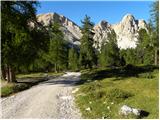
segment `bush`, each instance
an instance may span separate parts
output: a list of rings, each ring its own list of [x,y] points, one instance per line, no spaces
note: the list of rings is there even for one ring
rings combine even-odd
[[[13,87],[14,92],[18,92],[29,88],[30,86],[28,84],[22,83],[18,83],[19,84],[15,84]]]
[[[90,92],[94,91],[98,89],[98,91],[101,87],[102,89],[102,86],[100,82],[98,81],[94,82],[93,82],[84,87],[83,87],[82,91],[85,92]]]
[[[4,86],[6,87],[2,87],[1,90],[1,96],[3,97],[7,96],[12,93],[14,92],[12,91],[14,91],[12,86]]]
[[[115,88],[113,89],[112,89],[108,92],[107,97],[109,101],[119,102],[132,96],[134,96],[130,93],[119,89]]]
[[[18,92],[29,88],[30,86],[31,88],[31,85],[24,83],[16,83],[18,84],[13,84],[9,85],[11,84],[5,86],[1,88],[1,97],[5,97],[13,93],[17,93]]]

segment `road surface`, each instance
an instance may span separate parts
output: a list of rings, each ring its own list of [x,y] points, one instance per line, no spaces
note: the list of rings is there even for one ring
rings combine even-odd
[[[75,89],[77,89],[75,85],[75,83],[79,80],[80,74],[79,72],[69,72],[65,74],[64,75],[57,78],[46,81],[39,84],[30,88],[30,89],[23,91],[9,97],[3,98],[1,99],[2,111],[2,118],[13,118],[17,119],[26,118],[32,118],[59,119],[80,119],[81,115],[79,111],[75,106],[73,94],[72,94]]]

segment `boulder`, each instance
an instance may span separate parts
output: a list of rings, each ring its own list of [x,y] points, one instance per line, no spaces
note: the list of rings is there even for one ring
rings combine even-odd
[[[119,113],[120,115],[124,115],[127,116],[131,114],[137,116],[137,118],[141,118],[145,117],[149,115],[149,112],[135,108],[130,107],[126,105],[123,105],[120,109]]]

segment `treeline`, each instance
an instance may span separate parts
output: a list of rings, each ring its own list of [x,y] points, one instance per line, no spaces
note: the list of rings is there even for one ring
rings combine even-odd
[[[145,65],[158,64],[159,40],[159,26],[158,22],[159,16],[159,12],[158,1],[153,4],[151,13],[151,17],[150,22],[148,26],[148,30],[142,29],[139,32],[139,36],[137,46],[135,49],[120,50],[117,45],[117,41],[115,32],[108,33],[108,36],[106,42],[102,44],[100,51],[95,50],[93,46],[93,39],[94,33],[93,28],[94,24],[91,22],[90,17],[86,16],[82,22],[82,26],[81,28],[83,36],[80,40],[81,42],[80,48],[78,50],[76,47],[72,46],[64,39],[64,35],[60,29],[61,29],[60,23],[55,23],[45,27],[39,23],[36,18],[36,7],[40,4],[35,1],[9,1],[7,2],[1,1],[2,31],[2,67],[1,65],[3,79],[7,79],[8,82],[12,82],[16,81],[15,77],[15,73],[43,72],[47,72],[51,71],[58,72],[68,70],[76,71],[87,68],[91,69],[94,67],[123,66],[127,64],[132,64],[134,65],[141,64]]]

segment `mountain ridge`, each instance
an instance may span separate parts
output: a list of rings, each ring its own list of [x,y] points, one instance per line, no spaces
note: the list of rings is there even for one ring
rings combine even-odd
[[[142,28],[147,30],[147,23],[142,19],[137,20],[133,15],[128,13],[124,16],[123,17],[120,22],[115,24],[111,24],[105,20],[100,21],[100,22],[93,27],[95,34],[93,38],[94,40],[93,48],[94,47],[99,50],[100,50],[101,47],[103,42],[107,41],[107,34],[114,30],[117,36],[117,43],[119,48],[121,49],[134,48],[137,46],[138,36],[138,31]],[[68,40],[71,44],[80,46],[80,38],[82,37],[81,28],[74,22],[68,18],[55,12],[51,13],[49,13],[41,14],[37,15],[37,17],[38,21],[42,23],[45,26],[55,22],[59,22],[63,27],[62,32],[64,33],[66,40]]]

